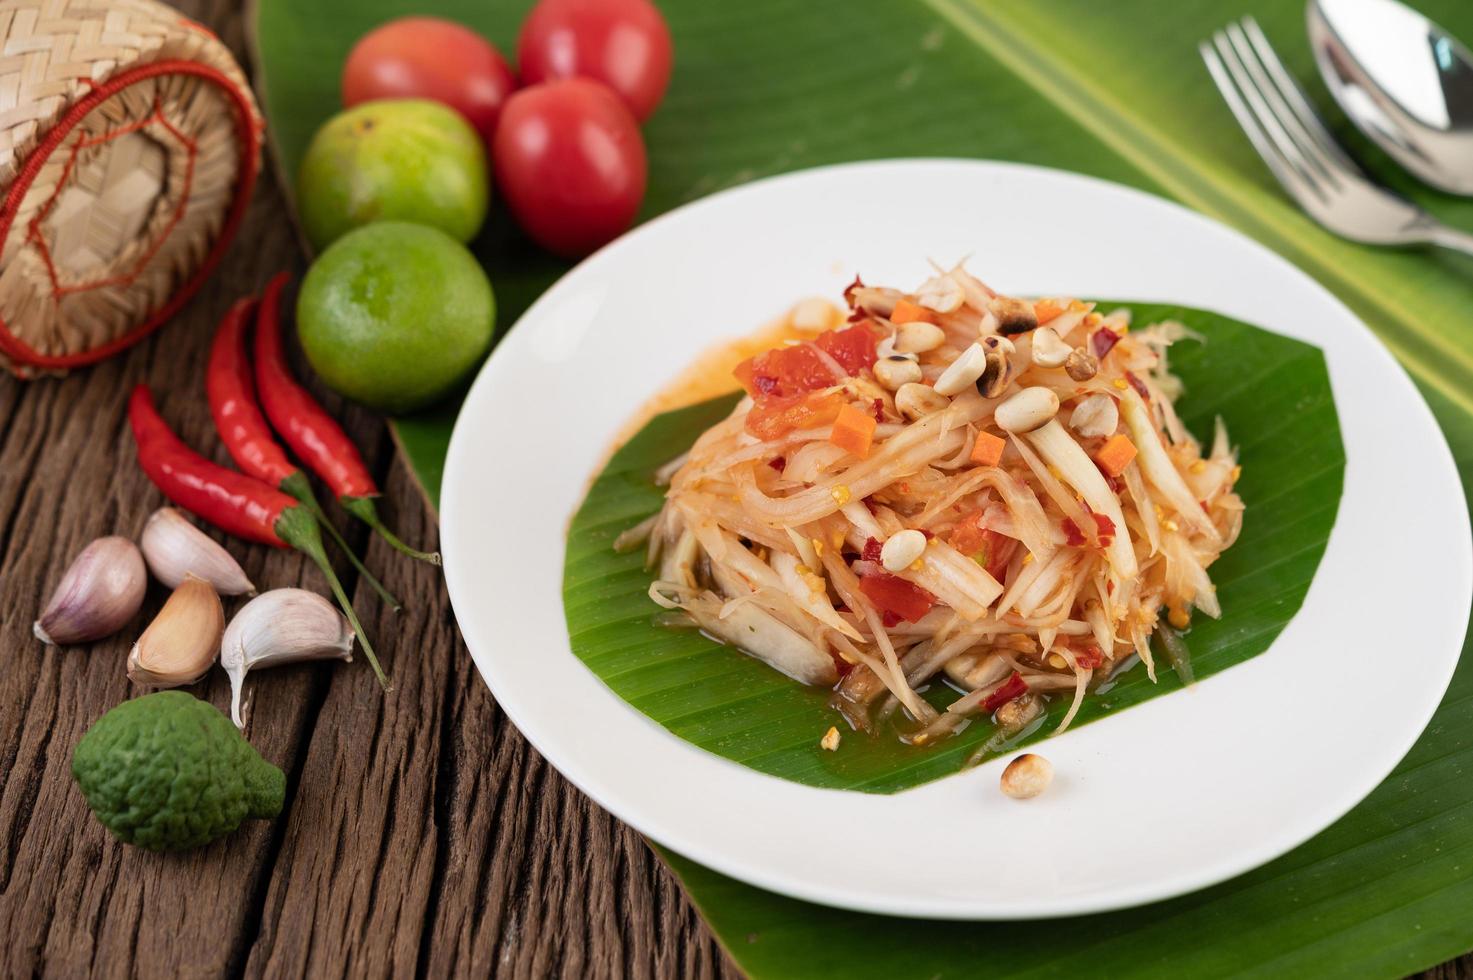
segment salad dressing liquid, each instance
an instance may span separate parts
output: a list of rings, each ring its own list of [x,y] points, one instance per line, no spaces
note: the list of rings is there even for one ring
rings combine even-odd
[[[732,371],[745,360],[791,341],[810,340],[822,330],[803,330],[793,326],[793,309],[754,333],[719,343],[709,348],[645,403],[619,431],[600,465],[600,471],[612,454],[656,415],[692,405],[740,389]],[[843,321],[840,311],[833,307],[833,326]]]

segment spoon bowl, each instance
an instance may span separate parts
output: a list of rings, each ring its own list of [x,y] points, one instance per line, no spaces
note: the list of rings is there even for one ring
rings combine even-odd
[[[1395,0],[1309,0],[1306,13],[1309,36],[1318,67],[1333,97],[1357,127],[1397,161],[1423,181],[1448,192],[1473,196],[1473,56],[1460,42],[1423,15]]]

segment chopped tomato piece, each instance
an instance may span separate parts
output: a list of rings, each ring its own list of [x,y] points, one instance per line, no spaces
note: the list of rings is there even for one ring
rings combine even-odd
[[[778,438],[794,430],[819,427],[833,422],[845,404],[842,394],[834,392],[826,394],[806,394],[785,398],[758,399],[748,414],[745,423],[746,431],[760,439],[767,440]]]
[[[1091,644],[1075,652],[1075,662],[1080,669],[1094,669],[1099,667],[1104,661],[1102,652],[1098,646]]]
[[[985,699],[982,705],[983,710],[988,713],[994,712],[1006,704],[1020,697],[1028,692],[1028,686],[1020,674],[1015,670],[1004,683]]]
[[[754,399],[774,398],[781,399],[800,396],[806,392],[835,385],[839,380],[817,352],[807,345],[798,345],[768,351],[740,363],[732,372]]]
[[[978,431],[970,459],[981,466],[996,466],[1001,460],[1006,444],[1004,439],[986,432]]]
[[[954,549],[983,565],[988,574],[1002,582],[1020,541],[986,527],[982,523],[983,511],[977,510],[966,517],[954,527],[949,537],[949,542]]]
[[[776,348],[747,359],[737,365],[733,372],[748,394],[758,401],[765,399],[788,399],[839,383],[843,378],[836,376],[822,354],[826,354],[851,376],[872,365],[876,358],[877,336],[867,321],[845,329],[825,331],[816,338],[814,345],[804,344]]]
[[[861,322],[845,329],[825,331],[816,338],[816,345],[835,360],[852,376],[873,365],[877,357],[877,338],[869,322]]]
[[[897,301],[889,319],[897,325],[914,322],[922,322],[935,323],[934,314],[928,309],[906,299],[902,298]]]
[[[833,426],[829,441],[834,445],[861,459],[867,458],[870,452],[877,423],[874,417],[846,403],[840,410]]]
[[[861,576],[859,581],[860,589],[866,597],[882,614],[913,623],[924,617],[934,604],[934,597],[927,591],[900,577],[881,571]]]

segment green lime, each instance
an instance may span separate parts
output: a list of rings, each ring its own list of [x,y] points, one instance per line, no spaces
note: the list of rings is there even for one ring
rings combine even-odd
[[[297,181],[297,205],[304,232],[318,251],[351,229],[379,220],[400,220],[435,226],[462,242],[469,242],[480,229],[488,209],[489,179],[484,145],[478,134],[461,115],[441,103],[420,99],[368,101],[333,117],[317,131],[302,162]]]
[[[436,228],[404,222],[377,222],[349,232],[332,244],[311,266],[303,282],[297,305],[298,336],[310,365],[336,392],[390,414],[404,413],[425,406],[446,393],[481,361],[492,341],[496,304],[489,280],[469,250]]]

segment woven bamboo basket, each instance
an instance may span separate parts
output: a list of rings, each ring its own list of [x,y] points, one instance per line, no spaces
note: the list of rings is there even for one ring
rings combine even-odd
[[[215,266],[243,216],[259,167],[262,123],[248,83],[226,47],[209,31],[155,0],[0,0],[0,363],[22,377],[57,372],[101,359],[136,341],[177,312]]]

